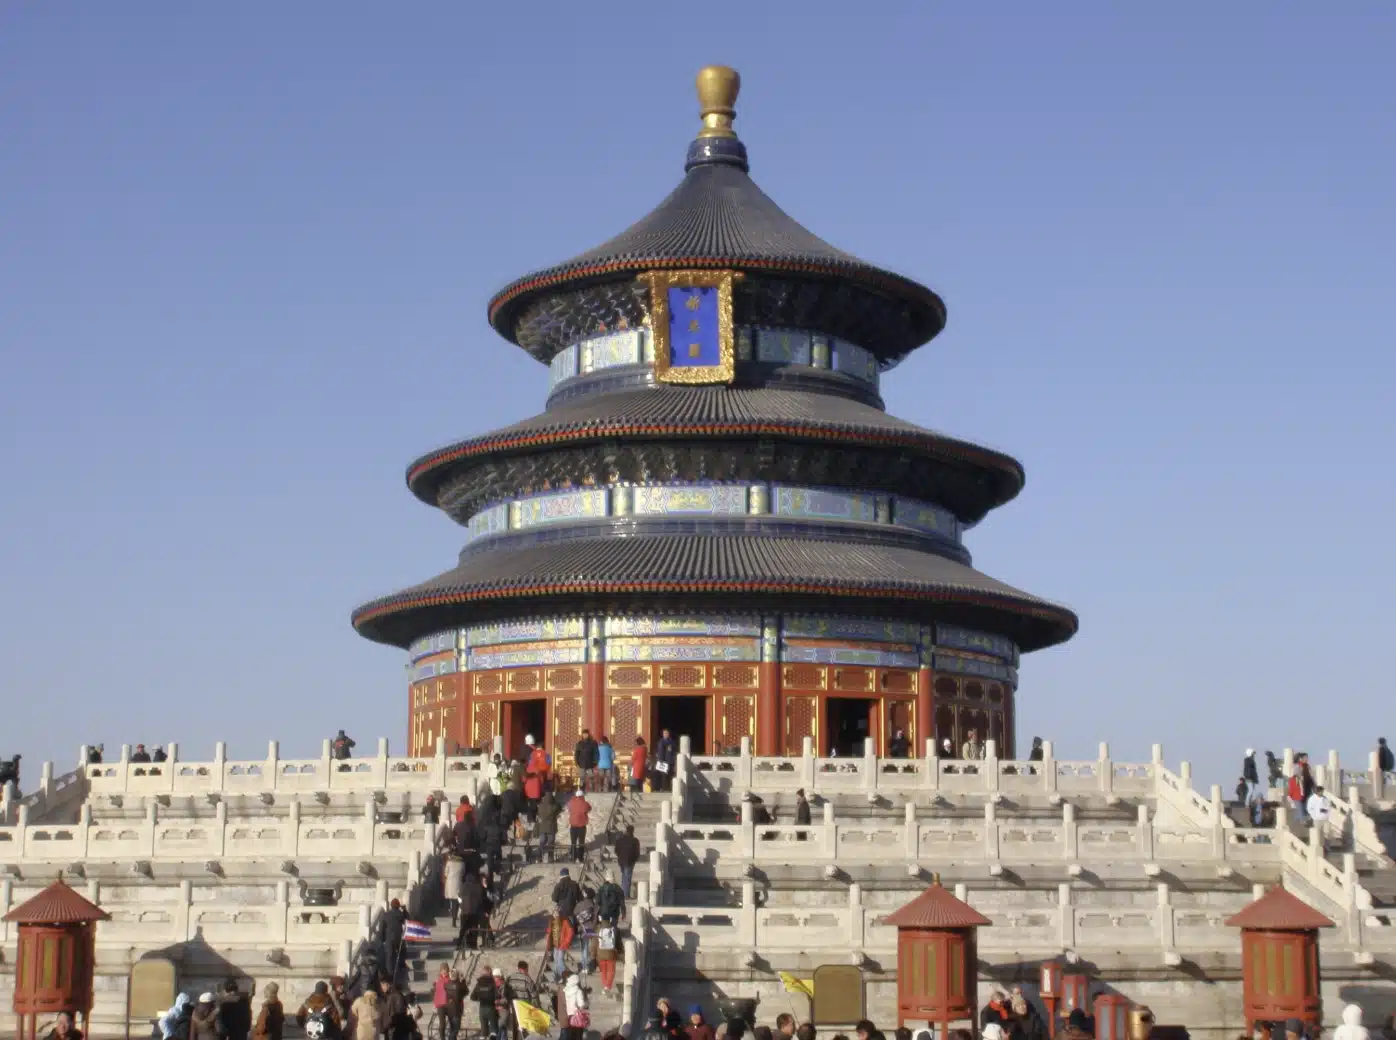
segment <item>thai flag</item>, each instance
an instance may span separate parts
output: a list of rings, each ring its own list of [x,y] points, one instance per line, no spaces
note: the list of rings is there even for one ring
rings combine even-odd
[[[426,924],[413,920],[408,920],[404,927],[404,940],[411,942],[426,942],[431,941],[431,928]]]

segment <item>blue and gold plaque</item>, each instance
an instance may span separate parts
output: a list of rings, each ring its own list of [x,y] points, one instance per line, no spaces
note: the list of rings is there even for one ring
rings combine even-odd
[[[735,356],[732,299],[732,284],[736,274],[730,271],[660,271],[643,275],[650,285],[655,377],[660,382],[687,384],[731,383],[735,373]]]

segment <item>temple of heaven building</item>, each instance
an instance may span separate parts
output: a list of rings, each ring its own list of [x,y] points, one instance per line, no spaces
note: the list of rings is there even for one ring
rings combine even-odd
[[[1073,612],[992,579],[972,567],[964,532],[1020,491],[1025,472],[1014,458],[890,417],[878,392],[882,374],[942,331],[946,307],[932,290],[832,247],[786,215],[749,177],[747,150],[732,129],[739,77],[728,68],[708,67],[697,76],[702,122],[676,189],[639,222],[594,250],[511,282],[488,303],[493,329],[549,368],[549,393],[542,414],[432,452],[410,464],[407,486],[466,529],[457,566],[431,580],[358,608],[352,621],[363,637],[409,650],[410,753],[430,754],[439,735],[451,746],[488,747],[498,735],[513,752],[533,735],[565,769],[583,727],[608,736],[623,760],[639,734],[652,743],[663,728],[691,737],[693,753],[722,753],[748,738],[759,755],[798,755],[809,736],[820,755],[860,753],[869,737],[884,756],[899,729],[917,755],[929,736],[961,743],[972,729],[1012,756],[1019,654],[1066,641],[1078,627]]]

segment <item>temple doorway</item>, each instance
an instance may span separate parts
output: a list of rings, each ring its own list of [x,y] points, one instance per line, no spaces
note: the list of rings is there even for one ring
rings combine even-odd
[[[688,696],[663,695],[651,697],[651,746],[656,745],[664,729],[668,729],[677,742],[681,736],[689,736],[692,755],[708,754],[708,732],[709,696]]]
[[[872,722],[878,701],[862,698],[826,697],[826,715],[827,753],[838,757],[861,756],[864,750],[864,740],[873,735]]]
[[[505,701],[503,707],[503,725],[501,731],[504,737],[505,753],[506,757],[523,759],[527,736],[532,736],[535,742],[547,746],[547,700],[543,698]]]

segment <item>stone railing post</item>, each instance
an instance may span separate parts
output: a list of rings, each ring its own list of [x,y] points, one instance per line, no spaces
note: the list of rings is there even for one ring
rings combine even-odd
[[[218,857],[222,857],[226,850],[228,824],[227,817],[227,802],[220,799],[215,808],[215,821],[213,829],[213,839],[214,843],[213,854]]]
[[[1174,910],[1172,906],[1169,888],[1166,883],[1159,883],[1157,887],[1157,908],[1158,918],[1157,922],[1160,945],[1165,952],[1172,952],[1176,946],[1176,934]]]
[[[877,790],[879,779],[877,765],[876,745],[873,738],[869,737],[864,740],[861,772],[862,776],[862,790],[867,791],[873,791]]]
[[[0,880],[0,944],[8,944],[12,927],[9,923],[3,920],[4,916],[12,909],[13,899],[13,880],[7,876]]]
[[[936,741],[932,738],[926,738],[925,744],[923,788],[934,791],[939,789],[939,762]]]
[[[335,764],[332,754],[332,742],[330,738],[325,738],[322,742],[319,767],[320,781],[325,791],[329,791],[332,783],[332,775]]]
[[[1063,828],[1062,851],[1064,858],[1069,862],[1073,862],[1078,856],[1078,833],[1074,803],[1064,802],[1062,806],[1062,824]]]
[[[1385,777],[1379,763],[1379,754],[1376,750],[1369,753],[1369,771],[1371,790],[1370,797],[1374,800],[1382,800],[1385,782]]]
[[[652,849],[649,856],[649,879],[647,883],[637,883],[637,898],[648,905],[659,905],[663,902],[664,880],[663,854],[657,849]]]
[[[88,759],[91,752],[91,746],[85,744],[80,746],[77,767],[79,771],[85,774],[89,763]]]
[[[502,734],[497,734],[492,738],[491,755],[491,759],[497,755],[502,757],[506,754],[504,744],[504,738]]]
[[[910,800],[904,805],[904,842],[905,854],[909,859],[914,860],[919,856],[919,826],[916,805]]]
[[[386,786],[388,774],[389,740],[385,737],[379,737],[377,743],[377,752],[374,770],[374,781],[377,785]]]
[[[265,791],[274,791],[277,784],[277,776],[279,772],[279,741],[270,739],[263,769],[261,788]]]
[[[757,946],[757,903],[754,881],[747,879],[742,881],[741,894],[741,905],[738,929],[738,946],[744,950],[755,950]]]
[[[152,801],[146,804],[144,820],[147,840],[143,844],[143,851],[152,858],[156,855],[157,847],[157,832],[158,828],[157,803]]]
[[[1113,791],[1113,763],[1110,756],[1109,743],[1100,741],[1098,750],[1097,771],[1100,789],[1103,794],[1110,795]]]
[[[1154,845],[1152,824],[1150,820],[1148,806],[1141,804],[1137,807],[1136,846],[1138,855],[1147,862],[1152,860],[1154,855]]]
[[[364,904],[360,904],[358,914],[358,936],[361,941],[368,941],[371,937],[372,915],[372,909],[370,905]]]
[[[299,854],[299,847],[301,824],[301,806],[299,800],[292,800],[289,804],[287,826],[289,830],[288,840],[286,846],[289,855],[293,857]]]
[[[290,912],[289,885],[286,880],[276,882],[275,897],[276,912],[271,917],[270,926],[273,932],[271,937],[272,942],[283,944],[287,942],[289,937],[289,922]]]
[[[1060,947],[1064,950],[1072,950],[1077,946],[1076,934],[1076,921],[1070,883],[1059,883],[1058,888],[1059,930]]]
[[[837,856],[838,846],[838,824],[836,823],[834,806],[831,801],[825,801],[822,806],[823,821],[822,836],[822,855],[832,860]]]
[[[1210,792],[1210,814],[1212,853],[1214,858],[1223,858],[1225,854],[1225,835],[1224,831],[1228,818],[1224,808],[1221,785],[1211,785]]]
[[[753,779],[753,770],[751,738],[747,736],[742,736],[740,742],[736,785],[739,790],[746,790],[751,788]]]
[[[85,801],[79,805],[78,822],[74,832],[75,843],[74,854],[79,859],[86,857],[88,853],[92,827],[91,805]]]
[[[26,831],[29,824],[29,807],[20,801],[15,814],[15,851],[17,860],[23,860],[27,853],[27,836]]]
[[[1287,747],[1283,749],[1283,772],[1282,783],[1287,784],[1290,777],[1293,773],[1295,762],[1295,751],[1291,748]]]
[[[1049,795],[1056,793],[1058,788],[1057,779],[1057,770],[1054,757],[1054,749],[1052,741],[1044,741],[1042,746],[1043,750],[1042,770],[1043,774],[1043,788],[1045,793]]]
[[[192,881],[187,879],[180,882],[180,895],[175,907],[174,922],[176,941],[181,942],[186,942],[192,939]]]
[[[753,803],[747,800],[742,800],[740,810],[741,838],[741,855],[747,859],[755,859],[757,846],[754,807]]]
[[[433,752],[432,763],[430,767],[431,783],[441,794],[444,800],[445,796],[444,790],[446,783],[447,771],[446,740],[443,733],[436,737]]]
[[[999,848],[999,829],[996,817],[996,807],[993,801],[987,801],[984,806],[984,842],[983,851],[990,863],[997,862],[1000,857]]]
[[[679,755],[686,758],[692,754],[691,736],[685,734],[679,737],[679,746],[678,751]]]
[[[801,758],[801,783],[809,796],[818,792],[816,767],[813,738],[805,735],[802,739]]]
[[[986,790],[992,794],[1000,790],[1000,774],[998,748],[998,741],[990,739],[985,741],[985,757],[983,767],[984,782]]]
[[[861,951],[865,943],[864,930],[864,917],[861,896],[861,885],[854,883],[849,886],[848,893],[848,911],[849,915],[848,932],[848,939],[853,952]]]
[[[13,807],[18,803],[17,794],[13,782],[8,782],[0,787],[0,824],[11,825]]]
[[[1335,791],[1343,789],[1339,752],[1335,749],[1330,749],[1327,758],[1327,782],[1325,786]]]
[[[131,745],[127,744],[123,744],[120,752],[119,763],[120,789],[123,793],[128,790],[129,786]]]
[[[38,789],[46,803],[54,797],[53,765],[51,761],[45,761],[41,765]]]
[[[224,789],[224,779],[226,772],[226,743],[219,741],[215,743],[211,779],[214,791],[221,793]],[[177,770],[170,768],[171,786],[173,788],[175,774]],[[176,760],[175,755],[171,753],[169,761],[172,767]]]

